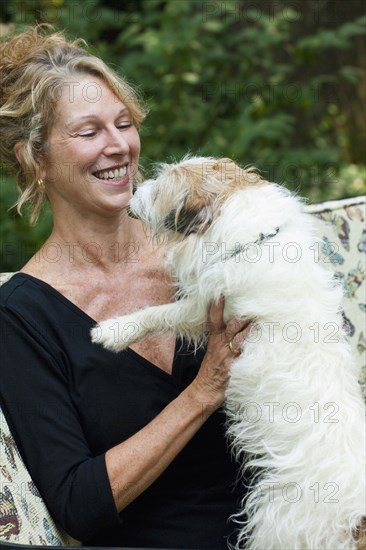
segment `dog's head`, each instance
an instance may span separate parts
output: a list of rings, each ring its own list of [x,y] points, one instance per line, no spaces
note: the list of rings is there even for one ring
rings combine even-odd
[[[228,158],[216,159],[209,157],[185,157],[181,162],[173,164],[159,164],[155,179],[147,180],[138,186],[134,195],[130,202],[130,210],[133,215],[140,219],[151,228],[154,234],[171,231],[183,236],[193,233],[204,233],[210,226],[219,214],[221,206],[229,196],[233,194],[237,189],[259,184],[263,182],[253,168],[245,169],[239,167],[235,162]]]

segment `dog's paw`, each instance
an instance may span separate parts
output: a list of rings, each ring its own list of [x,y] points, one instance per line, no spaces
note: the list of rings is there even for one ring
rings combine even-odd
[[[131,344],[137,340],[138,327],[136,322],[129,321],[127,315],[126,317],[114,318],[103,321],[94,327],[91,331],[91,339],[93,343],[98,344],[109,350],[117,352],[124,350]]]

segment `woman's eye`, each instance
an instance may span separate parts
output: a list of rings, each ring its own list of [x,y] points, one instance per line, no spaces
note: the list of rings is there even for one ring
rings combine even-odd
[[[121,123],[117,125],[117,128],[122,129],[126,129],[132,127],[132,123],[130,122],[123,122],[125,123]]]
[[[79,132],[78,132],[77,136],[82,137],[88,138],[92,138],[96,136],[98,132],[97,128],[94,130],[90,129],[92,130],[87,130]],[[123,122],[116,124],[116,128],[120,130],[130,129],[133,125],[133,123],[131,122]]]
[[[77,134],[81,137],[94,137],[96,135],[96,131],[86,131],[88,132],[84,132]]]

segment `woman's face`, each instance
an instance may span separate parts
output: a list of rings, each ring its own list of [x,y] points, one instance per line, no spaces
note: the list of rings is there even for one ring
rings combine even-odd
[[[132,195],[133,180],[137,170],[140,148],[140,139],[126,105],[122,103],[102,80],[86,75],[81,75],[73,81],[64,83],[55,115],[55,122],[50,132],[45,155],[40,160],[41,173],[46,185],[46,191],[54,213],[62,212],[64,216],[67,208],[69,213],[75,212],[83,216],[98,215],[104,217],[114,215],[126,207]]]

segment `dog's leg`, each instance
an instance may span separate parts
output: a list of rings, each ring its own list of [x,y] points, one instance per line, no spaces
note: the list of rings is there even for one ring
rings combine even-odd
[[[101,344],[107,349],[118,352],[126,348],[131,344],[138,341],[148,334],[159,334],[170,331],[174,332],[178,336],[185,337],[195,342],[199,341],[200,337],[204,334],[207,328],[207,307],[203,304],[199,304],[195,301],[191,299],[183,299],[173,303],[150,307],[125,316],[112,318],[99,323],[91,332],[92,342]]]

